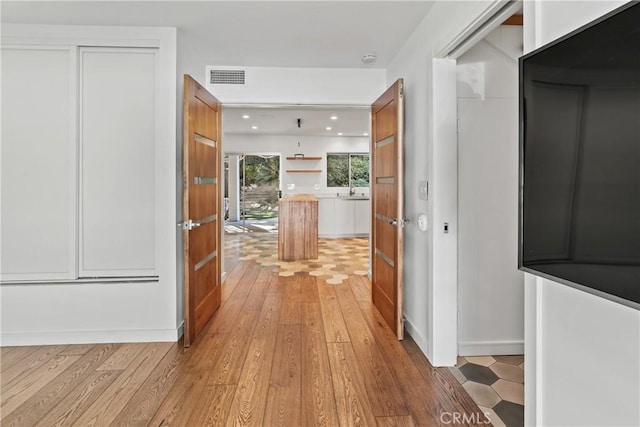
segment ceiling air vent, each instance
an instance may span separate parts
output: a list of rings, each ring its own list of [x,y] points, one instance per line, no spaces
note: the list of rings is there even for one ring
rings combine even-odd
[[[244,85],[245,83],[245,70],[224,70],[210,69],[210,84],[221,84]]]

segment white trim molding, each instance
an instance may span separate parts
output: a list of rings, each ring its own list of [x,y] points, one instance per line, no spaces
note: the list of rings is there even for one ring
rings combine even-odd
[[[460,342],[458,348],[458,352],[460,356],[474,356],[497,355],[515,355],[524,354],[524,340],[520,340],[516,341],[487,341],[465,342]]]
[[[29,332],[21,333],[12,332],[10,333],[4,333],[0,335],[0,346],[4,347],[19,346],[52,345],[85,344],[118,343],[151,342],[177,342],[182,334],[181,327],[174,329],[106,330],[84,331]]]

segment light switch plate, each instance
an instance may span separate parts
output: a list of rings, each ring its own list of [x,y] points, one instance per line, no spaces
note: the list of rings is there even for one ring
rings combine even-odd
[[[418,182],[418,198],[424,200],[428,200],[428,181],[424,180]]]

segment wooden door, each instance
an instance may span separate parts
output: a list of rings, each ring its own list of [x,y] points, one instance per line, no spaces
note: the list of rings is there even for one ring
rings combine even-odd
[[[218,100],[189,75],[184,75],[183,129],[184,153],[184,173],[183,177],[184,193],[183,219],[184,241],[184,346],[189,347],[220,305],[221,301],[221,228],[220,224],[221,202],[220,186],[221,180],[221,106]]]
[[[403,179],[403,80],[399,79],[376,100],[372,106],[372,136],[371,140],[372,166],[371,182],[372,208],[372,294],[373,302],[400,341],[403,337],[402,307],[403,295],[403,228],[405,224],[404,216]]]

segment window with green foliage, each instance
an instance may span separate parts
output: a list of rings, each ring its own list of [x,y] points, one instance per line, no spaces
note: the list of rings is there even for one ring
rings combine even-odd
[[[369,154],[361,153],[327,153],[327,187],[369,187]]]

